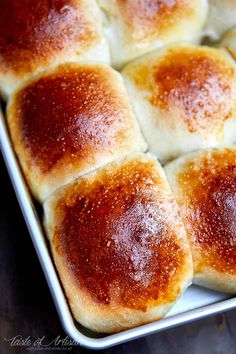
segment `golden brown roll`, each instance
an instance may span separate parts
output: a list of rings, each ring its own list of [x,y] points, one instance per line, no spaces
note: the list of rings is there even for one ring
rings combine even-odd
[[[153,0],[149,1],[137,0],[99,0],[98,2],[102,11],[104,12],[104,29],[110,45],[111,50],[112,62],[115,67],[120,67],[127,62],[143,54],[168,43],[183,40],[195,42],[200,38],[201,32],[206,20],[208,8],[208,2],[205,0]]]
[[[232,27],[236,25],[236,0],[209,0],[209,14],[206,27],[206,34],[214,40],[218,40],[221,36],[221,35]]]
[[[152,152],[155,152],[162,161],[167,161],[187,152],[202,148],[218,146],[230,144],[236,140],[236,66],[230,55],[223,50],[195,45],[183,44],[175,44],[153,52],[127,65],[123,71],[123,76],[135,110],[136,115],[141,125],[142,130]]]
[[[88,60],[96,60],[96,62],[109,62],[109,55],[108,46],[102,32],[101,19],[101,15],[95,0],[57,0],[53,1],[41,0],[0,0],[0,90],[4,96],[8,96],[21,82],[44,69],[69,61]]]
[[[47,200],[44,206],[45,216],[45,224],[55,262],[69,301],[74,316],[82,325],[95,331],[112,333],[153,321],[162,318],[192,280],[192,258],[182,221],[162,168],[153,157],[143,154],[135,154],[121,161],[114,162],[94,172],[79,178],[71,184],[59,190]]]
[[[93,64],[76,64],[69,63],[60,66],[34,79],[14,94],[8,105],[7,116],[10,131],[14,147],[30,187],[36,198],[43,200],[60,186],[69,182],[79,175],[85,173],[113,160],[132,152],[145,150],[146,146],[141,135],[137,122],[133,114],[122,79],[121,75],[108,66]]]
[[[220,43],[219,44],[220,47],[224,47],[232,56],[236,61],[236,27],[235,27],[230,30],[231,31],[226,32],[224,36],[222,38]]]
[[[193,256],[194,268],[194,283],[201,285],[220,291],[232,293],[236,294],[236,147],[231,148],[211,149],[186,155],[167,165],[166,170],[169,181],[173,192],[181,211],[188,237],[190,241]]]

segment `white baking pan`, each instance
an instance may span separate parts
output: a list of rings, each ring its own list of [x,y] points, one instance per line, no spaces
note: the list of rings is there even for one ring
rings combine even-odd
[[[162,331],[182,324],[224,311],[236,308],[236,298],[233,298],[228,295],[208,290],[195,286],[191,286],[173,308],[165,319],[116,334],[110,335],[99,335],[87,330],[74,321],[66,298],[50,254],[45,234],[42,229],[40,217],[39,217],[30,194],[27,188],[12,147],[3,115],[0,111],[0,147],[14,188],[34,246],[43,270],[63,327],[69,336],[84,347],[92,349],[100,349],[109,347],[137,338]]]

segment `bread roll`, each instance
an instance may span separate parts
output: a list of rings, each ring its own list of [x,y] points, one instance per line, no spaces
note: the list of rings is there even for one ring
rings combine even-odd
[[[19,84],[33,75],[47,68],[66,62],[77,61],[81,59],[86,60],[96,60],[96,62],[109,62],[109,55],[108,46],[102,32],[101,19],[101,14],[95,0],[57,0],[53,1],[41,0],[0,0],[0,90],[5,98],[9,96]]]
[[[167,175],[178,204],[181,210],[187,233],[191,246],[193,256],[194,268],[194,283],[224,292],[236,293],[236,185],[236,147],[231,148],[211,149],[186,155],[169,164],[166,168]]]
[[[45,214],[45,226],[49,238],[54,259],[74,316],[82,325],[95,331],[109,333],[116,332],[162,318],[192,280],[192,259],[184,227],[177,207],[161,167],[153,157],[143,154],[135,154],[121,161],[114,162],[81,178],[57,192],[47,200],[44,206]]]
[[[119,68],[129,61],[139,56],[163,45],[172,42],[183,40],[195,42],[199,39],[201,32],[206,20],[208,8],[208,2],[205,0],[175,0],[171,1],[161,0],[153,0],[149,1],[137,0],[97,0],[105,15],[105,31],[111,48],[112,64]]]
[[[121,75],[108,66],[92,64],[79,64],[67,63],[34,79],[14,94],[8,106],[7,117],[10,131],[14,147],[30,187],[35,197],[42,201],[60,186],[69,182],[79,175],[83,174],[113,160],[132,152],[145,150],[146,146],[141,135],[137,122],[133,114],[122,79]]]
[[[127,65],[122,72],[138,119],[150,149],[157,154],[158,158],[165,162],[187,152],[202,148],[218,146],[233,143],[236,139],[236,64],[224,50],[195,45],[183,44],[175,44],[153,52]]]
[[[218,40],[221,36],[221,35],[232,27],[236,25],[236,0],[209,0],[209,14],[206,27],[206,34],[214,40]]]
[[[221,41],[219,45],[220,47],[224,47],[232,56],[236,61],[236,27],[235,27],[230,30],[231,31],[226,32]]]

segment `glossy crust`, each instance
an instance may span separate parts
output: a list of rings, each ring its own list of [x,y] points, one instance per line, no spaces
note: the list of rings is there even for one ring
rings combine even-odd
[[[207,20],[205,32],[207,36],[211,37],[213,40],[217,40],[227,31],[231,28],[236,25],[236,0],[209,0],[209,15]]]
[[[33,80],[24,87],[15,93],[8,106],[7,117],[12,140],[23,170],[33,193],[38,199],[43,200],[57,188],[69,182],[79,175],[83,174],[117,158],[121,157],[131,152],[145,150],[146,146],[143,140],[137,123],[128,100],[121,76],[110,67],[101,65],[66,64]]]
[[[236,141],[236,67],[231,57],[223,50],[201,46],[195,46],[187,44],[175,44],[147,55],[127,65],[123,71],[123,76],[135,110],[136,115],[141,125],[142,130],[151,150],[163,161],[167,161],[187,152],[202,148],[228,144]]]
[[[0,89],[5,96],[8,96],[21,82],[44,69],[69,61],[86,60],[94,60],[108,63],[109,59],[108,47],[102,33],[100,13],[96,1],[92,0],[87,1],[83,0],[57,0],[53,1],[43,0],[1,0],[0,5],[0,12],[1,16],[0,27]]]
[[[221,40],[219,44],[219,47],[223,47],[231,54],[235,61],[236,59],[236,26],[230,30],[224,34],[224,35]],[[236,9],[235,12],[236,14]]]
[[[99,332],[116,332],[159,319],[164,316],[191,281],[192,277],[192,260],[185,232],[179,212],[162,169],[154,157],[139,153],[121,161],[114,163],[76,180],[74,183],[60,190],[44,204],[45,224],[55,262],[67,295],[73,313],[76,319],[86,327]]]
[[[194,42],[198,41],[207,16],[208,4],[206,0],[150,0],[146,1],[140,0],[99,0],[98,2],[105,15],[104,28],[111,48],[112,62],[115,67],[121,67],[127,62],[137,57],[154,49],[172,42],[183,40]]]
[[[230,148],[216,149],[201,151],[184,156],[169,164],[166,168],[167,175],[178,204],[180,208],[192,249],[194,265],[194,283],[209,287],[223,292],[236,293],[236,181],[236,147]]]

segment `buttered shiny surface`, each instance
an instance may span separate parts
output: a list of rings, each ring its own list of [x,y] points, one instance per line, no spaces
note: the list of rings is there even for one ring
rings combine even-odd
[[[34,194],[38,199],[43,200],[49,196],[53,191],[77,177],[113,160],[135,151],[144,151],[146,147],[131,107],[121,76],[111,68],[105,65],[87,64],[75,64],[69,63],[60,66],[37,77],[19,90],[12,98],[7,108],[7,117],[12,140],[25,174]]]
[[[177,196],[177,201],[179,202],[187,231],[193,248],[193,257],[199,257],[195,267],[196,273],[200,272],[203,267],[210,267],[221,273],[236,275],[236,172],[236,149],[225,149],[223,150],[215,150],[201,154],[195,158],[190,159],[184,163],[176,177],[177,182],[182,194],[182,198]]]
[[[125,64],[130,61],[167,44],[179,41],[188,41],[192,43],[198,43],[207,16],[208,8],[208,0],[150,0],[146,1],[140,0],[98,0],[101,9],[105,15],[104,28],[111,50],[111,59],[112,63],[115,67],[120,68]]]
[[[168,186],[162,176],[158,172],[155,161],[132,160],[116,166],[112,166],[100,171],[95,175],[78,181],[64,190],[59,197],[54,206],[54,218],[55,222],[52,242],[57,254],[64,258],[66,269],[72,274],[77,285],[83,288],[93,300],[105,305],[116,305],[146,311],[149,306],[156,304],[160,305],[174,301],[179,294],[180,289],[181,275],[186,276],[186,260],[189,256],[187,245],[183,245],[185,234],[177,208]]]
[[[141,60],[127,67],[123,73],[133,80],[138,89],[143,90],[146,98],[151,105],[161,110],[166,115],[161,117],[160,114],[156,113],[157,121],[165,118],[165,124],[173,128],[180,122],[185,124],[186,129],[190,132],[205,132],[205,134],[217,132],[221,129],[224,121],[236,115],[236,72],[235,67],[224,53],[217,50],[204,47],[179,46],[172,46],[159,56],[157,51],[150,60]]]
[[[222,49],[211,48],[206,46],[198,46],[185,43],[176,43],[154,51],[128,64],[122,71],[123,76],[137,117],[150,150],[155,153],[163,164],[172,160],[186,153],[206,148],[230,145],[236,141],[236,64],[228,53]]]
[[[16,97],[14,109],[16,113],[13,121],[17,122],[19,131],[26,148],[30,154],[31,158],[44,174],[49,171],[63,158],[68,158],[75,161],[82,159],[95,152],[104,149],[118,148],[129,133],[130,124],[126,112],[121,110],[125,107],[119,101],[119,95],[114,88],[109,85],[109,72],[102,68],[67,65],[54,73],[43,77],[21,91]]]
[[[183,118],[187,127],[190,132],[194,132],[202,129],[211,130],[215,128],[227,119],[232,116],[232,110],[233,104],[231,100],[236,92],[233,92],[234,86],[234,80],[236,79],[235,70],[222,61],[210,56],[201,51],[193,52],[186,50],[186,52],[182,51],[173,51],[163,59],[154,72],[154,80],[158,88],[158,93],[152,97],[152,104],[166,111],[171,110],[175,105],[179,106],[183,111]]]
[[[1,46],[0,59],[1,71],[13,71],[19,75],[34,71],[38,64],[43,65],[53,58],[58,53],[65,51],[72,51],[75,44],[78,53],[90,46],[93,42],[97,40],[97,35],[92,25],[91,20],[85,10],[84,1],[78,0],[57,0],[52,2],[47,0],[39,0],[35,1],[29,0],[1,0],[0,5],[1,20],[0,23],[0,48]]]
[[[117,4],[124,19],[124,22],[131,34],[135,40],[144,39],[148,39],[145,37],[154,37],[156,36],[160,39],[166,35],[170,30],[169,28],[175,27],[176,23],[172,18],[176,17],[177,23],[183,18],[190,18],[195,16],[195,6],[194,1],[180,0],[169,0],[165,1],[161,0],[151,0],[147,1],[139,0],[117,0]]]

